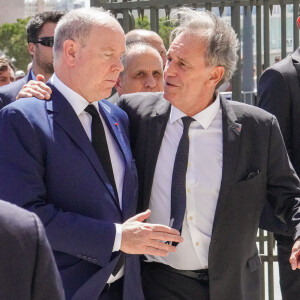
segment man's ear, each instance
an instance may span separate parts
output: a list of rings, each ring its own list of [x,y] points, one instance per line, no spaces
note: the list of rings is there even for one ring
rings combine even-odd
[[[300,28],[300,15],[297,19],[297,24],[299,30]]]
[[[78,48],[78,44],[72,40],[66,40],[63,45],[63,52],[66,59],[67,64],[71,67],[75,67],[76,65],[76,61]]]
[[[34,43],[30,42],[28,45],[28,51],[32,57],[34,54],[36,45]]]
[[[215,66],[217,67],[213,67],[210,71],[210,77],[208,81],[208,85],[211,86],[216,86],[221,79],[223,78],[225,71],[224,67],[222,66]]]

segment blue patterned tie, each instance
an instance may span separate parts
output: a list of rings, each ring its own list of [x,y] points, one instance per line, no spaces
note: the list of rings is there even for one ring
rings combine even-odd
[[[172,177],[171,196],[171,215],[170,226],[176,229],[181,233],[184,216],[186,208],[186,176],[188,159],[189,149],[189,140],[188,133],[191,122],[196,121],[190,117],[182,117],[183,127],[184,125],[183,131],[177,150],[174,165],[173,173]],[[177,243],[171,243],[175,246],[177,246]]]

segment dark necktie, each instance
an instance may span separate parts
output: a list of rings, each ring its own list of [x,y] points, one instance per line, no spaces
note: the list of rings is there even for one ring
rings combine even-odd
[[[112,185],[117,199],[118,197],[112,166],[109,151],[102,121],[96,108],[93,104],[86,106],[85,111],[88,112],[92,117],[92,127],[91,125],[92,133],[92,144],[95,150],[109,180]],[[125,256],[124,253],[121,253],[120,257],[112,273],[113,276],[116,276],[124,264],[125,260]]]
[[[114,176],[110,156],[106,138],[104,128],[100,117],[98,112],[96,108],[92,103],[85,108],[85,111],[89,113],[92,117],[92,124],[91,128],[92,136],[92,144],[99,159],[109,180],[114,190],[116,198],[118,199],[118,196]]]
[[[183,221],[186,208],[186,176],[188,159],[189,149],[189,140],[188,133],[191,122],[196,121],[190,117],[182,117],[183,127],[184,125],[183,131],[177,150],[174,165],[173,173],[172,177],[171,196],[171,226],[181,232],[182,228]],[[173,242],[172,244],[175,246],[178,244]]]

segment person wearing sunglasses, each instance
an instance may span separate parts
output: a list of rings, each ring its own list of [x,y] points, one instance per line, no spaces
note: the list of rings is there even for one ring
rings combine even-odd
[[[0,109],[10,103],[16,100],[19,92],[24,85],[31,80],[35,80],[37,74],[43,75],[45,82],[51,77],[54,72],[53,67],[53,54],[54,30],[60,18],[66,13],[61,11],[52,11],[50,12],[44,12],[36,15],[30,19],[27,25],[27,32],[28,50],[32,58],[32,68],[24,78],[15,82],[14,83],[0,88]]]

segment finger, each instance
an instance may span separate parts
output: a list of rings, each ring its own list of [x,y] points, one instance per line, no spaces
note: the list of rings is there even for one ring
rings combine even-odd
[[[35,97],[41,100],[45,99],[47,95],[45,93],[43,90],[31,89],[27,89],[23,91],[20,91],[20,96],[21,94],[23,98],[27,96],[23,96],[26,94],[26,93],[32,95],[29,97]],[[24,92],[24,95],[23,94]],[[49,98],[49,95],[48,96]]]
[[[164,241],[160,241],[152,240],[150,244],[147,246],[152,247],[160,250],[164,250],[168,252],[176,252],[176,247],[163,242]]]
[[[23,89],[27,92],[31,93],[33,96],[38,98],[39,99],[50,99],[50,94],[42,88],[41,88],[38,86],[33,86],[35,87],[30,87],[26,89]]]
[[[146,247],[144,251],[142,252],[145,254],[149,255],[160,256],[164,257],[168,255],[168,252],[164,250],[151,247]]]
[[[170,233],[158,232],[150,232],[149,237],[149,238],[153,240],[164,241],[175,242],[179,243],[183,242],[183,237],[178,235],[168,234]]]
[[[151,210],[149,209],[146,210],[146,211],[136,215],[135,216],[131,218],[131,220],[135,220],[141,222],[142,222],[147,219],[150,215],[151,214]]]
[[[22,92],[22,91],[17,95],[16,100],[19,100],[21,98],[29,98],[34,96],[30,93],[28,92]]]
[[[292,268],[294,270],[296,270],[298,262],[297,263],[297,259],[295,253],[292,253],[289,260]]]
[[[45,82],[45,79],[43,75],[39,74],[36,76],[37,81],[40,81]]]
[[[152,231],[159,232],[163,232],[172,234],[176,235],[180,235],[180,232],[177,230],[168,226],[157,224],[146,224],[149,225],[152,229]]]
[[[44,83],[45,82],[39,81],[30,80],[27,84],[23,86],[23,89],[29,88],[30,89],[35,89],[39,88],[43,90],[49,94],[53,93],[52,92],[51,88]]]

